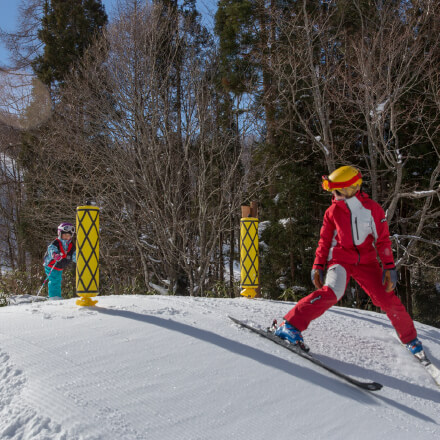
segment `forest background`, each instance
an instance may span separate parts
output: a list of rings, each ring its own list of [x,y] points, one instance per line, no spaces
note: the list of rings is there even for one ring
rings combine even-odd
[[[57,224],[74,220],[76,207],[93,200],[101,209],[100,266],[101,294],[154,293],[224,297],[238,296],[240,286],[233,273],[238,256],[240,206],[254,200],[259,203],[261,292],[264,298],[297,300],[312,290],[310,272],[323,215],[331,200],[321,188],[321,176],[346,163],[359,167],[364,177],[363,189],[386,210],[399,277],[397,293],[415,320],[440,326],[440,11],[435,0],[218,0],[212,30],[204,26],[194,0],[119,1],[111,22],[100,0],[20,0],[18,27],[14,32],[3,31],[0,37],[11,53],[11,65],[2,66],[0,74],[0,290],[5,305],[7,294],[35,292],[42,283],[42,259],[49,242],[55,238]],[[360,287],[350,282],[342,306],[375,309]],[[63,295],[74,296],[74,270],[66,271]]]

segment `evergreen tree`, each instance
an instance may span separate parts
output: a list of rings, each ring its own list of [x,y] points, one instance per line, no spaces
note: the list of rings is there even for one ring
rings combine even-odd
[[[33,69],[42,82],[51,88],[56,84],[62,85],[66,76],[71,70],[74,63],[80,59],[95,37],[107,23],[107,17],[101,0],[46,0],[41,28],[38,35],[44,46],[43,54],[37,57],[33,64]]]
[[[292,293],[295,286],[310,287],[309,275],[316,245],[320,222],[323,211],[322,201],[328,202],[319,191],[320,177],[326,168],[319,166],[319,158],[314,154],[303,128],[298,123],[290,104],[306,99],[304,91],[293,97],[290,88],[275,72],[284,61],[283,50],[292,50],[292,46],[283,41],[284,35],[280,27],[294,17],[305,13],[312,14],[325,13],[325,5],[318,1],[310,1],[305,4],[288,0],[257,1],[245,0],[221,0],[216,15],[216,32],[219,37],[221,73],[221,86],[225,93],[223,110],[225,121],[234,119],[227,114],[240,113],[240,109],[234,109],[231,102],[233,97],[243,96],[246,103],[252,102],[264,108],[263,116],[256,111],[256,117],[264,121],[263,137],[253,158],[252,178],[258,182],[269,168],[278,169],[270,178],[265,189],[259,194],[260,210],[260,219],[266,223],[262,237],[260,272],[263,294],[278,297],[288,288]],[[285,64],[287,78],[291,66]],[[320,47],[315,50],[318,61]],[[306,83],[302,90],[308,90]]]
[[[277,6],[277,0],[267,2],[263,0],[220,0],[215,19],[215,31],[219,38],[219,51],[221,67],[221,83],[224,90],[240,96],[246,93],[252,94],[253,101],[264,106],[265,132],[265,141],[269,143],[275,143],[275,129],[274,125],[275,99],[272,78],[268,68],[271,62],[271,50],[276,41],[275,20],[275,13]]]

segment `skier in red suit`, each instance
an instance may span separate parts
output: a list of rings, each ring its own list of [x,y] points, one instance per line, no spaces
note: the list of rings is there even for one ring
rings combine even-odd
[[[356,168],[349,166],[343,166],[334,171],[330,176],[323,177],[323,188],[333,194],[332,203],[325,213],[318,246],[311,274],[312,280],[317,290],[299,301],[295,307],[286,314],[285,320],[277,329],[275,334],[308,351],[301,334],[312,321],[320,316],[343,297],[349,280],[352,276],[371,298],[374,304],[382,309],[387,315],[401,340],[413,354],[421,352],[423,348],[411,318],[394,291],[397,281],[397,276],[389,236],[389,230],[384,211],[381,206],[360,190],[362,179],[361,173]],[[327,272],[324,280],[325,269]]]

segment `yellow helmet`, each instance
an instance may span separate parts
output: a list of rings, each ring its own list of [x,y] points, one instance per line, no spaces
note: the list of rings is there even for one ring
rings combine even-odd
[[[355,167],[349,166],[342,166],[334,171],[328,176],[323,176],[322,179],[323,179],[322,186],[324,190],[331,192],[335,190],[338,190],[351,187],[356,187],[362,185],[362,177],[360,172]]]

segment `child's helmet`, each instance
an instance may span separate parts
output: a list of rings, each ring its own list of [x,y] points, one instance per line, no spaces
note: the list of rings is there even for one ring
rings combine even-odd
[[[75,232],[75,228],[73,224],[66,222],[62,222],[58,227],[58,238],[61,238],[61,235],[64,233],[69,233],[73,235]]]
[[[356,187],[362,185],[362,177],[360,172],[355,167],[349,166],[342,166],[334,171],[328,176],[323,176],[322,179],[323,179],[322,186],[324,190],[331,192],[335,190],[338,190],[351,187]]]

